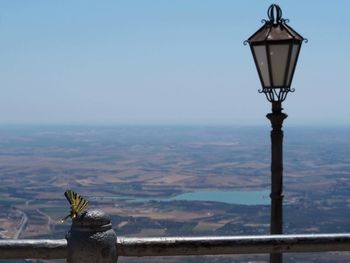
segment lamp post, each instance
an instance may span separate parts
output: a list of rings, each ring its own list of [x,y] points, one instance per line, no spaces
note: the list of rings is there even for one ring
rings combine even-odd
[[[263,20],[264,25],[249,38],[245,43],[250,45],[254,60],[262,86],[258,93],[264,93],[268,101],[272,103],[272,112],[266,115],[271,122],[272,127],[271,136],[271,211],[270,234],[283,234],[283,214],[282,210],[283,194],[283,136],[282,125],[285,118],[287,118],[287,114],[283,113],[282,103],[286,98],[288,93],[295,91],[290,87],[297,62],[299,53],[302,43],[305,39],[287,24],[289,21],[282,18],[282,10],[278,5],[272,4],[269,8],[267,13],[270,20]],[[275,263],[284,261],[281,253],[270,254],[270,261]]]

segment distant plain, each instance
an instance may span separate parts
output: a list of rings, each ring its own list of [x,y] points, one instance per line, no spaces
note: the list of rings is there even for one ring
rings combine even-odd
[[[59,220],[67,214],[69,207],[62,193],[67,189],[73,189],[89,199],[92,207],[103,209],[112,216],[113,226],[119,235],[134,236],[269,234],[269,202],[246,205],[242,202],[214,202],[210,200],[177,200],[175,196],[182,196],[190,193],[257,192],[268,193],[270,181],[270,152],[269,127],[138,126],[1,126],[0,132],[0,233],[2,238],[13,238],[16,234],[21,238],[63,238],[71,223],[60,224]],[[348,220],[350,213],[350,128],[330,127],[294,127],[285,129],[284,160],[285,166],[284,189],[284,228],[286,233],[307,233],[350,232]],[[341,262],[347,253],[327,254],[317,254],[285,255],[291,263],[302,259],[306,262],[323,262],[330,257]],[[249,260],[265,260],[266,255],[243,257]],[[26,216],[28,220],[19,234],[19,228]],[[173,262],[171,258],[162,261]]]

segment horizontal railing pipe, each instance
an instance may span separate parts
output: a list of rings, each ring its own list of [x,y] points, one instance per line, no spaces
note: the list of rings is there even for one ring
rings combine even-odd
[[[315,252],[338,251],[350,251],[350,234],[305,234],[303,235],[288,235],[244,236],[228,236],[206,237],[166,237],[144,238],[117,237],[117,250],[118,256],[132,257],[151,256],[166,256],[189,255],[213,255],[236,254],[282,253],[295,252]]]
[[[50,239],[37,239],[39,240],[31,239],[13,239],[9,240],[5,239],[0,241],[0,259],[24,259],[28,258],[53,259],[65,259],[67,256],[67,239],[60,239],[56,240]]]
[[[166,256],[209,255],[250,254],[279,253],[300,252],[318,252],[341,251],[350,251],[350,234],[299,234],[297,235],[236,236],[172,237],[154,237],[147,238],[125,237],[117,237],[116,244],[117,253],[118,257]],[[56,259],[63,259],[67,258],[68,250],[67,239],[61,239],[56,240],[40,239],[36,240],[30,239],[5,239],[0,241],[0,259],[23,259],[27,258]]]

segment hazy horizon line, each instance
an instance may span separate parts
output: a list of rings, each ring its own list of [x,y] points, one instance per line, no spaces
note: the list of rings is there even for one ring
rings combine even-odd
[[[47,127],[109,127],[233,127],[237,128],[252,127],[270,128],[271,126],[267,121],[266,124],[260,123],[246,123],[242,124],[232,123],[173,123],[112,123],[62,123],[56,122],[58,123],[0,123],[0,127],[40,127],[38,126]],[[341,123],[343,124],[335,123],[322,124],[320,123],[293,123],[289,124],[285,124],[282,129],[297,127],[312,127],[316,128],[320,127],[329,128],[350,128],[350,123]]]

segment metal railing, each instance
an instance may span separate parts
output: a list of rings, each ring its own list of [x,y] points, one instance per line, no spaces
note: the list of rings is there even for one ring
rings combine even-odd
[[[350,251],[350,234],[309,234],[287,235],[239,236],[214,236],[192,237],[155,237],[151,238],[117,237],[111,227],[110,223],[103,213],[96,211],[88,211],[88,216],[77,222],[73,222],[72,227],[67,235],[67,239],[49,240],[45,239],[31,240],[22,239],[0,240],[0,259],[23,259],[27,258],[48,259],[68,259],[68,262],[75,263],[80,261],[83,258],[87,259],[83,262],[99,262],[103,263],[116,262],[119,257],[167,256],[210,255],[249,254],[274,253],[307,252]]]
[[[304,252],[350,251],[350,234],[299,234],[299,235],[233,236],[226,236],[182,237],[164,237],[142,238],[118,237],[116,241],[116,249],[118,257],[168,256],[191,255],[217,255],[240,254],[279,253]],[[44,239],[36,240],[31,239],[25,240],[12,239],[10,240],[0,240],[0,259],[21,259],[25,258],[50,259],[63,259],[67,258],[68,252],[68,243],[66,239],[48,240]]]

